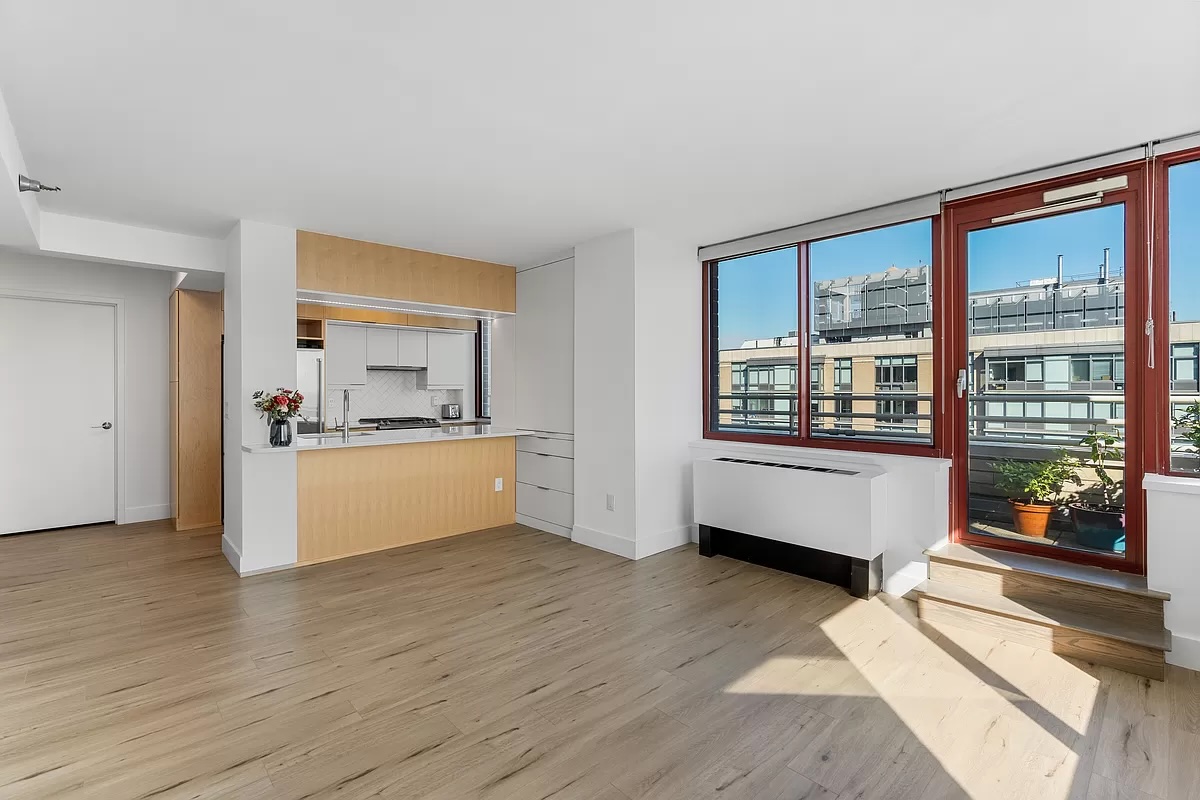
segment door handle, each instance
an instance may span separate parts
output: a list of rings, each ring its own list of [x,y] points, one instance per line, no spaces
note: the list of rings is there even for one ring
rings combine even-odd
[[[108,430],[112,428],[112,422],[104,422],[103,424],[95,426],[91,426],[92,428]]]
[[[966,392],[968,375],[966,369],[959,369],[957,376],[956,389],[957,397],[962,398]]]

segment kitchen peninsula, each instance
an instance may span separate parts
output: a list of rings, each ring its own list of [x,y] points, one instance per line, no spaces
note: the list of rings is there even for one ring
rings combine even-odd
[[[477,362],[475,342],[483,323],[516,313],[514,267],[307,232],[295,233],[297,385],[303,370],[310,432],[296,436],[291,446],[272,448],[261,440],[242,441],[241,450],[249,459],[295,471],[296,500],[295,565],[311,564],[514,523],[517,503],[517,438],[528,432],[484,424],[444,426],[429,418],[427,427],[392,430],[353,430],[354,424],[380,423],[375,417],[420,417],[444,403],[459,404],[465,392],[473,392]],[[343,427],[349,417],[351,431],[328,431],[338,416]],[[342,411],[342,395],[353,399],[355,413]]]
[[[243,445],[244,452],[266,454],[294,452],[297,456],[297,563],[314,563],[513,523],[515,514],[515,438],[530,432],[474,425],[460,428],[338,433],[312,437],[298,437],[292,447],[274,449],[268,445]]]

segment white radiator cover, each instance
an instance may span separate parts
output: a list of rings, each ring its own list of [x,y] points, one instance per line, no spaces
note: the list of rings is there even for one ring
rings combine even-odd
[[[886,473],[872,465],[825,465],[794,460],[769,462],[787,465],[811,466],[813,470],[794,469],[711,458],[693,462],[694,514],[697,523],[870,561],[883,553],[887,542],[886,497]],[[814,471],[833,469],[838,472]]]

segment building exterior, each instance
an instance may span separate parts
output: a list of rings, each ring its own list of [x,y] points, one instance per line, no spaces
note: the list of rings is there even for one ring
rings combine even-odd
[[[1108,268],[1107,256],[1098,274],[1081,278],[1058,275],[1006,289],[972,292],[969,296],[970,363],[968,371],[972,441],[1055,447],[1074,445],[1091,426],[1120,431],[1124,424],[1125,364],[1124,353],[1125,285],[1121,271]],[[812,434],[916,442],[932,440],[932,307],[928,266],[920,266],[815,283],[808,372]],[[798,337],[795,331],[779,338],[748,341],[717,353],[718,424],[729,429],[785,432],[798,430]],[[1172,403],[1175,410],[1200,399],[1200,322],[1169,323]]]

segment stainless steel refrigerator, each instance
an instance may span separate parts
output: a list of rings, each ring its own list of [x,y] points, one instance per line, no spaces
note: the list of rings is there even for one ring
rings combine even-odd
[[[297,349],[297,388],[304,397],[300,412],[301,420],[297,422],[297,433],[310,433],[323,432],[324,424],[323,410],[324,406],[324,351],[317,349]]]

